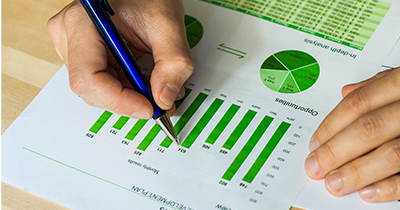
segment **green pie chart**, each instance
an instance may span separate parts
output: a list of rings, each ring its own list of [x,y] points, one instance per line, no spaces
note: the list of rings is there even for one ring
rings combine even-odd
[[[186,15],[185,16],[185,20],[186,31],[186,35],[190,48],[192,48],[196,46],[200,41],[203,35],[203,28],[201,24],[196,18]]]
[[[260,76],[262,81],[265,86],[274,91],[281,93],[298,93],[306,90],[313,86],[317,80],[319,76],[320,72],[320,68],[318,63],[316,59],[310,55],[302,51],[290,50],[281,51],[274,54],[267,58],[263,63],[260,69]]]

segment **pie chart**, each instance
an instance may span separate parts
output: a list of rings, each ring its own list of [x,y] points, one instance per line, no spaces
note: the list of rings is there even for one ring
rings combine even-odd
[[[187,38],[190,48],[192,48],[197,45],[200,41],[203,35],[203,28],[201,24],[196,18],[186,15],[185,14],[185,18],[186,34]]]
[[[284,50],[276,53],[270,56],[265,60],[261,66],[260,71],[260,76],[262,81],[265,86],[272,90],[276,92],[289,94],[302,92],[308,89],[315,84],[319,76],[320,72],[320,68],[318,63],[316,59],[310,55],[304,52],[295,50]]]

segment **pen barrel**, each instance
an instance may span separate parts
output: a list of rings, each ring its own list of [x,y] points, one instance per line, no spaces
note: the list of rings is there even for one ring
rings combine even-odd
[[[130,83],[135,90],[145,96],[152,106],[154,111],[153,118],[156,119],[165,114],[166,112],[158,106],[154,100],[151,89],[149,80],[145,76],[142,72],[140,66],[136,62],[133,56],[112,21],[109,15],[103,7],[99,0],[79,0],[87,12],[106,44],[110,51],[125,74]]]

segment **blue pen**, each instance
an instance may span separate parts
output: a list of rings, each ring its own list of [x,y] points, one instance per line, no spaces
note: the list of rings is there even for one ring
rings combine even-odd
[[[156,104],[152,95],[150,84],[147,78],[142,74],[141,70],[115,26],[109,17],[115,14],[114,12],[106,0],[80,0],[80,1],[102,37],[116,60],[128,79],[133,88],[138,92],[145,96],[151,103],[154,111],[153,118],[170,139],[177,143],[179,145],[180,143],[178,139],[169,117],[165,110],[163,110]]]

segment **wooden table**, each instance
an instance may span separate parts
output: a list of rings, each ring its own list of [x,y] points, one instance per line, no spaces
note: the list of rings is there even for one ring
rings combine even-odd
[[[46,25],[49,18],[55,14],[71,1],[69,0],[3,0],[2,3],[2,107],[2,123],[1,132],[3,133],[46,84],[63,64],[63,62],[55,52],[53,43],[47,32]],[[69,209],[64,207],[6,183],[2,182],[2,210],[15,209]]]

